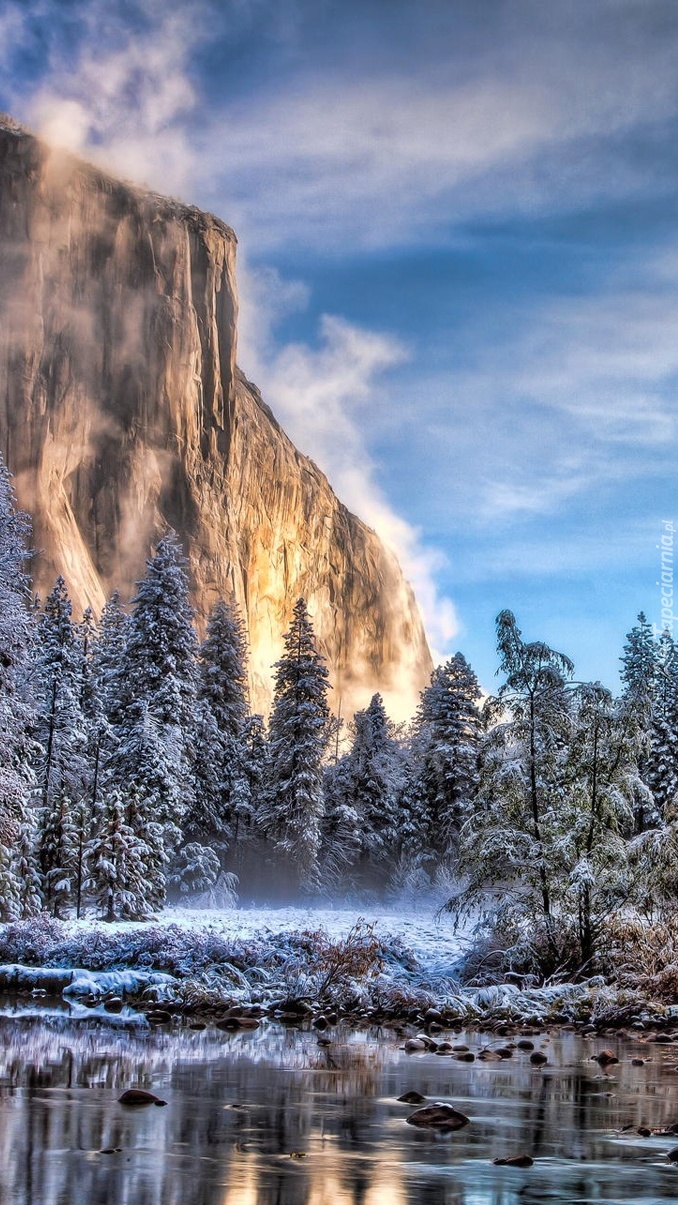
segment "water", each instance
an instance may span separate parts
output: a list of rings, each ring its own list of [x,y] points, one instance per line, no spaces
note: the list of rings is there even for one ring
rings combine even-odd
[[[518,1051],[508,1062],[461,1064],[433,1054],[405,1056],[392,1032],[337,1032],[329,1049],[317,1046],[317,1033],[272,1026],[250,1033],[142,1031],[61,1016],[0,1017],[0,1205],[323,1205],[516,1205],[631,1201],[641,1205],[678,1199],[678,1172],[664,1157],[678,1139],[615,1133],[628,1125],[664,1126],[678,1120],[678,1049],[565,1034],[551,1037],[544,1047],[551,1061],[544,1071],[531,1070],[528,1055]],[[417,1130],[404,1122],[413,1109],[395,1099],[409,1089],[453,1103],[473,1119],[468,1127],[447,1137]],[[125,1109],[116,1099],[129,1085],[150,1088],[169,1102],[166,1108]],[[590,1055],[608,1044],[623,1059],[614,1078],[604,1078]],[[494,1167],[492,1157],[525,1152],[536,1158],[534,1167],[524,1170]],[[468,1044],[478,1050],[488,1039],[467,1034]],[[639,1054],[653,1061],[634,1068],[629,1059]]]

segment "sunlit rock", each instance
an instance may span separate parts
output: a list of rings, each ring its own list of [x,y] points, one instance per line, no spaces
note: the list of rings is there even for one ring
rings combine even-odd
[[[339,503],[322,471],[291,444],[257,390],[236,368],[235,234],[222,221],[195,208],[125,184],[29,136],[10,121],[0,121],[0,448],[14,476],[20,504],[33,515],[36,586],[44,595],[61,572],[79,609],[90,603],[98,611],[115,586],[130,597],[150,549],[169,525],[176,530],[189,556],[195,606],[200,620],[219,596],[236,596],[248,624],[253,707],[266,710],[270,697],[270,673],[298,597],[306,598],[320,645],[329,662],[335,705],[345,716],[379,690],[396,719],[411,713],[432,666],[417,605],[394,556],[369,528]]]

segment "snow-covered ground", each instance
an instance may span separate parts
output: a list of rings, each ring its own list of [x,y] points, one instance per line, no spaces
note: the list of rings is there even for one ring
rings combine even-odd
[[[352,907],[331,908],[303,907],[262,908],[254,906],[225,911],[172,908],[166,910],[160,917],[161,924],[176,924],[184,928],[214,926],[227,936],[248,939],[258,936],[269,937],[286,932],[324,930],[333,941],[344,939],[350,930],[361,920],[373,926],[377,937],[397,937],[432,974],[452,974],[466,943],[463,934],[456,932],[449,913],[439,917],[431,906],[419,909]]]
[[[410,907],[254,907],[225,910],[177,908],[167,910],[151,922],[110,924],[95,920],[56,922],[45,917],[0,927],[0,988],[9,991],[58,994],[76,1006],[78,999],[96,1005],[111,994],[166,1002],[185,1012],[214,1011],[231,1003],[275,1008],[288,999],[337,1004],[352,1011],[370,1009],[400,1016],[435,1005],[462,1023],[497,1021],[540,1023],[551,1020],[647,1021],[656,1008],[631,993],[606,986],[603,980],[520,989],[513,983],[477,988],[462,988],[456,974],[470,936],[456,931],[451,918],[428,907]],[[373,950],[372,936],[378,940],[378,956],[361,960],[361,941]],[[343,940],[357,926],[353,941],[342,947]]]

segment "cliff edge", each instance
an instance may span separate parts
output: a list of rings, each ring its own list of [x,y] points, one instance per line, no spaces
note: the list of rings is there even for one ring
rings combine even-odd
[[[346,716],[379,689],[396,715],[411,714],[432,667],[418,607],[395,558],[371,530],[340,503],[320,469],[292,445],[255,388],[236,368],[235,234],[224,222],[198,209],[121,182],[63,152],[53,150],[8,120],[0,120],[0,448],[15,479],[19,504],[34,517],[35,587],[45,594],[58,572],[65,576],[76,606],[100,608],[114,587],[130,597],[152,546],[169,525],[176,530],[189,558],[195,607],[200,621],[218,596],[236,596],[249,629],[253,705],[266,711],[271,692],[271,665],[282,652],[282,637],[297,597],[306,598],[334,686],[334,703]]]

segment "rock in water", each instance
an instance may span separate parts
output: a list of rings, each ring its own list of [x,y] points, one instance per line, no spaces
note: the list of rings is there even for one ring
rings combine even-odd
[[[423,1107],[417,1110],[406,1119],[408,1124],[419,1127],[436,1129],[443,1131],[454,1131],[463,1127],[470,1123],[470,1119],[449,1105],[442,1103],[435,1103]]]
[[[248,629],[253,710],[268,710],[271,665],[282,653],[282,639],[299,596],[308,602],[318,642],[346,714],[380,691],[396,719],[411,714],[433,667],[416,603],[393,554],[337,499],[320,469],[293,446],[256,389],[236,368],[235,234],[225,223],[197,209],[117,181],[0,119],[0,450],[14,476],[19,504],[33,517],[35,588],[45,596],[58,573],[65,575],[76,610],[90,603],[97,613],[114,587],[129,597],[142,574],[150,548],[171,525],[189,557],[195,609],[201,621],[216,598],[236,596]]]
[[[423,1104],[427,1097],[416,1091],[408,1091],[396,1099],[400,1102],[410,1104]]]
[[[525,1154],[520,1155],[500,1158],[494,1158],[492,1161],[493,1165],[520,1168],[528,1168],[533,1166],[534,1161],[532,1157]]]
[[[137,1088],[133,1088],[123,1092],[119,1099],[119,1103],[129,1106],[139,1106],[150,1105],[165,1106],[167,1102],[163,1100],[153,1093],[149,1091]]]
[[[530,1063],[537,1068],[541,1068],[548,1063],[548,1057],[539,1051],[535,1051],[530,1056]]]
[[[592,1060],[597,1062],[601,1068],[613,1065],[619,1063],[618,1057],[610,1049],[604,1049],[604,1050],[595,1055],[592,1056]]]

